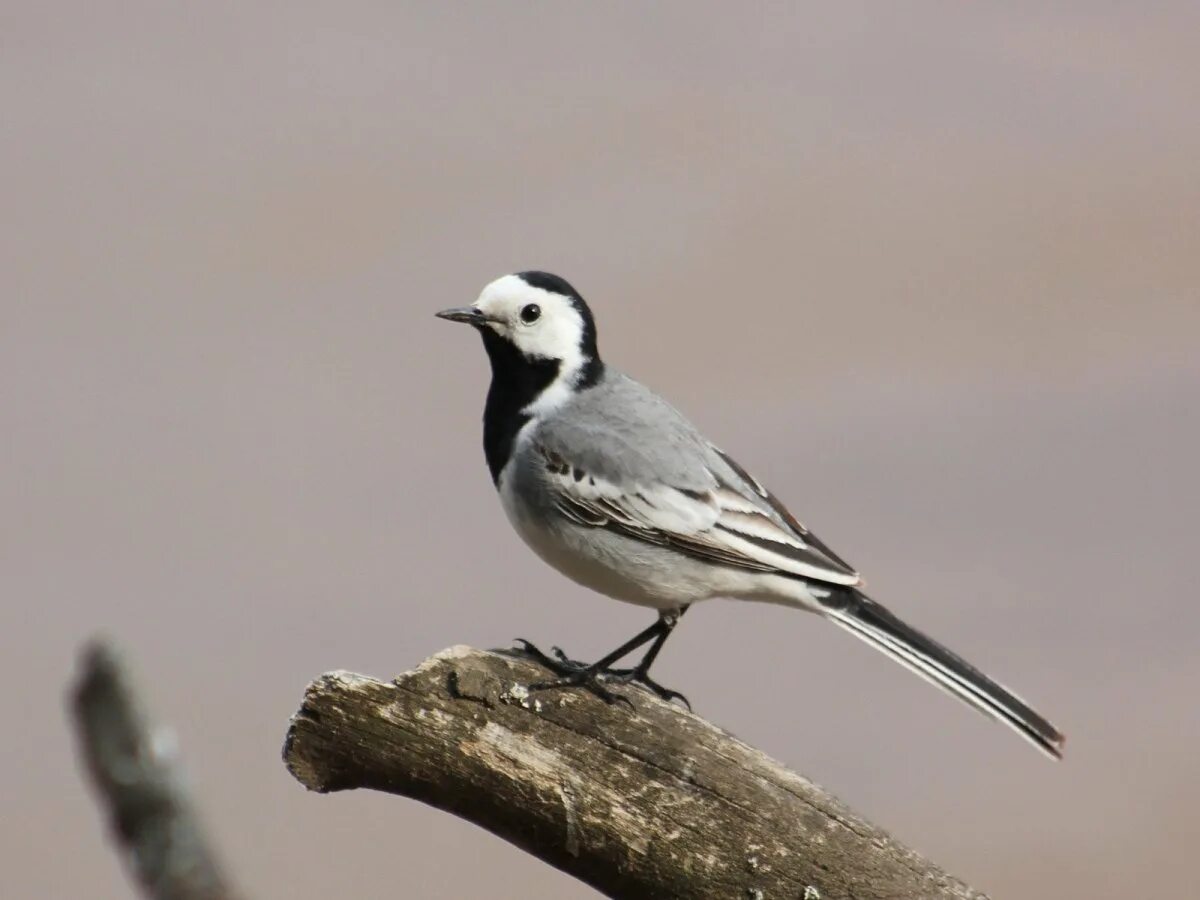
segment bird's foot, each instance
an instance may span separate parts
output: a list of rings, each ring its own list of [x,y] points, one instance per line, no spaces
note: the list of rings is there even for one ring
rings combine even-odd
[[[681,693],[665,687],[649,677],[647,672],[638,668],[631,669],[609,669],[604,672],[605,681],[628,684],[636,684],[653,693],[668,703],[674,700],[679,700],[690,712],[692,708],[689,700]]]
[[[547,655],[532,643],[522,638],[516,638],[522,650],[540,664],[558,676],[556,680],[533,683],[525,687],[530,692],[571,687],[581,687],[609,704],[620,701],[632,706],[628,698],[609,691],[602,683],[608,679],[609,670],[605,670],[593,665],[588,665],[571,659],[558,647],[552,647],[553,656]]]
[[[516,642],[521,645],[521,650],[544,667],[563,677],[591,668],[588,664],[569,658],[562,649],[556,646],[551,648],[551,654],[546,654],[528,640],[517,637]]]

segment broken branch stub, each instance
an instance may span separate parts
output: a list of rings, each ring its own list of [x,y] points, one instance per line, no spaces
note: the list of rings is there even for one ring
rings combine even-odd
[[[156,900],[233,900],[237,896],[215,855],[186,788],[186,780],[168,732],[151,724],[143,713],[120,654],[106,643],[93,643],[81,654],[81,672],[72,690],[70,710],[77,735],[79,751],[128,868],[146,897]]]

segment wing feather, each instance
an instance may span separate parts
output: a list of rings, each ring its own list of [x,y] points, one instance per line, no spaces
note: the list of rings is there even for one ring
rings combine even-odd
[[[753,571],[801,577],[843,585],[857,585],[861,580],[856,572],[803,527],[778,500],[720,450],[713,449],[737,478],[732,479],[717,465],[706,470],[711,484],[707,490],[675,487],[668,484],[618,484],[586,470],[552,450],[538,444],[555,496],[556,508],[571,521],[586,527],[605,528],[653,545],[666,546],[693,557],[710,562]]]

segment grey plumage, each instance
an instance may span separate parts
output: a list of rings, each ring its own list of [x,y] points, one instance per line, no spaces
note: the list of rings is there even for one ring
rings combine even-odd
[[[554,413],[527,426],[499,483],[503,504],[517,528],[543,557],[586,586],[623,600],[669,610],[715,596],[731,596],[807,606],[825,589],[799,581],[784,592],[763,579],[764,574],[788,578],[821,574],[833,583],[858,584],[858,575],[770,505],[761,486],[745,477],[672,406],[636,381],[608,367],[599,382],[588,390],[571,395]],[[565,546],[574,560],[563,560]]]

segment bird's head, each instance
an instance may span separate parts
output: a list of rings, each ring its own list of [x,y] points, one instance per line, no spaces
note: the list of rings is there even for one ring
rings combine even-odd
[[[504,276],[488,284],[472,306],[445,310],[435,314],[440,318],[472,325],[481,333],[495,370],[500,366],[555,367],[555,380],[565,380],[581,387],[598,377],[601,367],[596,341],[596,328],[591,312],[580,294],[562,277],[539,271],[527,271]]]

